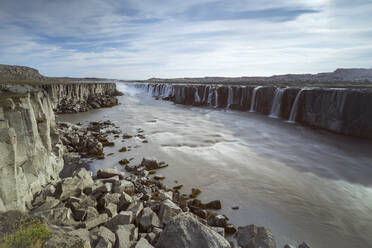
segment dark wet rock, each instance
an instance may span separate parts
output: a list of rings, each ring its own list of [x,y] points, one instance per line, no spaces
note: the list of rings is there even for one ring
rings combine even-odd
[[[211,209],[213,209],[218,210],[222,208],[221,205],[221,201],[219,200],[214,200],[216,201],[212,201],[206,204],[206,208]]]
[[[166,177],[160,174],[157,175],[156,174],[153,178],[156,180],[164,180],[165,178]]]
[[[123,134],[122,137],[124,139],[129,139],[133,138],[133,136],[128,134]]]
[[[192,191],[190,195],[191,198],[196,198],[201,192],[201,190],[197,188],[192,188]]]
[[[274,238],[274,236],[270,229],[269,229],[265,227],[258,227],[254,225],[250,225],[243,227],[239,227],[236,235],[238,243],[242,248],[276,248],[276,244]]]
[[[299,248],[312,248],[305,242],[304,242],[297,247]]]
[[[239,206],[233,206],[232,209],[234,210],[238,210],[239,208]]]
[[[179,190],[183,188],[183,185],[176,185],[178,186],[174,186],[173,189],[175,190]]]
[[[178,215],[169,221],[164,230],[160,235],[155,247],[160,248],[167,248],[169,247],[176,248],[230,248],[229,242],[220,235],[208,227],[202,224],[194,217],[188,213],[183,213]]]
[[[296,247],[290,244],[287,244],[283,247],[286,248],[296,248]]]
[[[208,219],[208,223],[210,226],[221,227],[225,227],[227,225],[227,221],[225,217],[222,215],[215,215],[217,216],[212,216]]]
[[[119,148],[119,152],[126,152],[127,151],[127,147],[123,146],[125,147],[122,147],[120,150]]]
[[[127,159],[123,159],[119,161],[119,164],[123,166],[127,165],[131,162]]]
[[[118,176],[120,180],[124,178],[124,173],[117,170],[118,169],[108,168],[104,168],[106,169],[101,169],[97,171],[97,178],[99,179],[110,178],[116,176]]]
[[[225,233],[230,234],[235,234],[237,232],[237,228],[232,224],[228,223],[225,227]]]

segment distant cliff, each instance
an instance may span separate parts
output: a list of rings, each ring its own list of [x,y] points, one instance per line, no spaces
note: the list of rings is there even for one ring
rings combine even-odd
[[[292,122],[297,122],[306,125],[324,129],[334,132],[342,134],[372,139],[372,89],[334,88],[304,87],[306,88],[292,87],[262,86],[258,85],[254,86],[234,85],[227,86],[219,85],[181,84],[168,84],[164,83],[148,84],[143,84],[137,83],[136,87],[144,89],[154,96],[180,104],[199,106],[211,106],[221,108],[237,109],[237,110],[257,112],[274,117],[286,119]]]
[[[313,74],[296,74],[276,75],[268,77],[253,76],[247,77],[214,77],[192,78],[178,78],[170,79],[152,78],[141,82],[162,83],[195,83],[218,84],[278,84],[305,85],[320,84],[335,85],[340,84],[344,85],[348,83],[352,85],[365,84],[372,86],[372,69],[338,69],[333,72]]]

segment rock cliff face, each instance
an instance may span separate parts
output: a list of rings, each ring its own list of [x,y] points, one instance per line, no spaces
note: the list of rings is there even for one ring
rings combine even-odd
[[[71,84],[50,84],[34,85],[0,84],[0,200],[0,211],[15,209],[24,210],[29,206],[34,194],[39,191],[43,185],[59,178],[59,174],[63,167],[63,152],[65,148],[60,141],[58,131],[56,127],[54,111],[61,113],[86,111],[90,109],[118,104],[115,96],[117,93],[115,84],[100,83],[81,84],[73,83]]]
[[[302,124],[324,129],[337,133],[372,139],[372,89],[328,88],[309,88],[287,87],[263,86],[245,86],[235,85],[227,86],[221,85],[179,84],[153,83],[147,84],[139,83],[135,86],[145,90],[155,97],[163,98],[165,100],[170,100],[176,103],[181,104],[200,106],[209,106],[242,110],[248,110],[254,112],[259,112],[272,117],[286,119],[292,122],[298,122]]]
[[[40,190],[42,186],[51,180],[58,178],[58,173],[63,168],[62,150],[60,145],[58,145],[58,137],[55,125],[55,117],[53,112],[52,105],[46,93],[30,87],[10,86],[1,85],[3,91],[6,87],[6,93],[0,93],[0,187],[0,211],[12,209],[17,209],[24,210],[26,206],[33,198],[33,194]]]
[[[56,113],[64,113],[83,112],[93,108],[108,107],[115,105],[119,102],[117,100],[114,96],[118,94],[115,83],[70,83],[68,84],[46,84],[38,86],[47,92],[51,100],[51,102]]]

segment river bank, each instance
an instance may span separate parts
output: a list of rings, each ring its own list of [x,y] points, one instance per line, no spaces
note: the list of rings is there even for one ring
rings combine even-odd
[[[279,246],[283,246],[287,243],[298,244],[305,240],[314,247],[327,247],[331,246],[346,247],[365,247],[371,242],[368,238],[369,226],[366,221],[370,217],[368,203],[371,198],[369,184],[371,172],[370,163],[372,159],[370,155],[371,143],[366,140],[332,134],[324,131],[311,129],[255,113],[174,104],[168,101],[160,101],[149,96],[144,91],[118,84],[118,88],[128,94],[119,98],[120,105],[104,111],[98,110],[77,115],[61,115],[58,119],[75,123],[109,119],[130,134],[136,134],[137,129],[142,129],[148,143],[142,143],[142,139],[138,137],[124,141],[117,140],[114,147],[105,147],[105,153],[115,153],[104,160],[97,160],[91,163],[91,168],[94,173],[101,168],[110,168],[124,158],[135,158],[130,164],[140,164],[142,157],[155,158],[159,161],[166,161],[170,166],[160,171],[166,178],[163,182],[172,187],[176,185],[173,180],[181,181],[187,194],[195,187],[202,189],[200,199],[205,202],[221,198],[223,211],[236,226],[245,226],[247,222],[269,227],[273,231]],[[125,145],[138,147],[124,153],[117,153],[117,148]],[[230,209],[236,205],[240,207],[238,211]]]

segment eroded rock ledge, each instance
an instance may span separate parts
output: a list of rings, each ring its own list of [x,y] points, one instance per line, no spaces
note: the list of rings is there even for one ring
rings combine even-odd
[[[12,209],[25,210],[35,193],[41,190],[42,186],[51,181],[59,179],[59,174],[63,167],[63,161],[64,147],[61,143],[56,125],[54,111],[61,113],[86,111],[93,108],[106,107],[117,105],[117,100],[114,96],[118,94],[115,84],[105,83],[80,84],[76,83],[66,84],[25,85],[15,84],[0,84],[0,200],[0,212]]]

